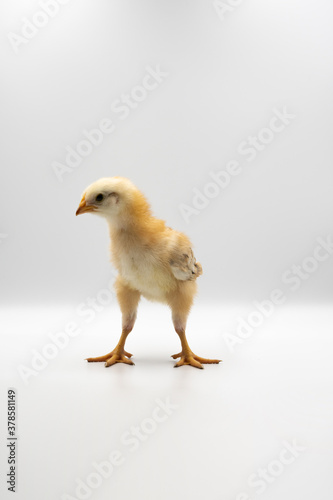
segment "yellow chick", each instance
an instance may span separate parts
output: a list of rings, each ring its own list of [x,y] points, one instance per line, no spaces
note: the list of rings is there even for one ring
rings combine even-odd
[[[115,284],[117,297],[122,313],[122,332],[117,346],[109,353],[103,356],[87,359],[88,362],[104,361],[107,367],[120,362],[132,365],[131,354],[124,349],[127,336],[132,331],[136,319],[139,300],[142,296],[150,300],[165,303],[171,308],[173,325],[180,339],[182,351],[171,357],[175,359],[180,358],[175,367],[187,365],[202,369],[204,363],[219,363],[220,360],[203,358],[194,354],[189,347],[185,333],[187,320],[197,289],[196,278],[202,274],[202,267],[195,259],[189,239],[185,235],[166,226],[164,222],[152,216],[150,207],[145,197],[130,180],[120,177],[101,178],[89,186],[84,192],[76,215],[90,212],[103,217],[107,220],[110,232],[112,261],[119,273]]]

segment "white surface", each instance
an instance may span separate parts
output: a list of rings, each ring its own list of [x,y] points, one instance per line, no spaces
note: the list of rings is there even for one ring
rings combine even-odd
[[[291,500],[296,498],[330,500],[332,489],[332,425],[333,411],[332,388],[332,309],[324,307],[301,308],[282,306],[231,354],[223,339],[225,331],[233,332],[236,318],[248,312],[246,304],[221,308],[196,306],[193,310],[188,327],[188,338],[193,351],[203,356],[223,357],[223,363],[200,370],[188,367],[174,369],[170,355],[179,351],[179,341],[172,328],[168,310],[162,306],[142,303],[136,328],[128,338],[127,349],[134,354],[135,366],[116,365],[107,369],[101,364],[87,364],[84,357],[107,353],[118,340],[120,316],[115,305],[100,312],[91,324],[83,323],[72,309],[7,309],[1,316],[5,345],[1,349],[1,367],[6,370],[1,382],[2,409],[5,404],[7,386],[16,387],[18,395],[18,489],[15,497],[19,500],[60,500],[65,493],[74,495],[77,478],[85,479],[94,469],[92,463],[108,460],[111,451],[120,450],[125,461],[88,497],[95,500],[136,498],[140,500],[200,498],[236,500],[239,493],[247,492],[250,499]],[[41,350],[49,341],[48,333],[60,331],[67,322],[76,320],[82,330],[40,373],[25,385],[17,373],[18,365],[31,363],[31,349]],[[133,452],[121,442],[122,434],[152,416],[158,398],[163,401],[168,397],[178,408]],[[256,488],[247,484],[249,476],[274,461],[284,448],[284,443],[293,441],[307,448],[259,495]],[[1,455],[2,470],[6,470],[6,449],[2,438]],[[1,498],[13,498],[1,482]],[[3,422],[1,436],[5,436]]]

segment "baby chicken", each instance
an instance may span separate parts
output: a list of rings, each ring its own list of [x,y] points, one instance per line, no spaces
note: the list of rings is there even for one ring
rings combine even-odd
[[[101,179],[88,186],[83,195],[76,215],[90,212],[103,217],[107,220],[110,232],[112,261],[119,273],[115,284],[117,297],[122,313],[122,332],[117,346],[109,353],[103,356],[87,359],[88,362],[104,361],[107,367],[120,362],[132,365],[131,354],[124,349],[127,336],[133,329],[137,314],[137,308],[141,296],[153,301],[159,301],[168,305],[171,309],[174,328],[180,339],[182,350],[171,358],[181,358],[174,366],[190,365],[197,368],[203,368],[202,363],[219,363],[220,360],[203,358],[194,354],[189,347],[185,333],[187,319],[197,289],[196,278],[202,274],[202,267],[195,259],[189,239],[185,235],[166,226],[164,222],[152,216],[149,204],[144,196],[128,179],[120,177],[111,177]]]

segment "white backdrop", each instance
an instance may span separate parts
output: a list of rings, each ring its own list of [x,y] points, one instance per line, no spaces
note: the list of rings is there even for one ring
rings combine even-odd
[[[107,231],[104,222],[90,216],[75,218],[74,214],[84,188],[100,176],[126,175],[142,189],[151,203],[155,214],[177,229],[186,231],[193,242],[197,259],[203,264],[204,274],[199,283],[201,299],[250,300],[263,297],[280,284],[282,274],[314,253],[317,237],[327,237],[332,231],[332,188],[333,172],[331,162],[333,37],[331,27],[333,5],[327,1],[314,2],[301,0],[281,2],[259,0],[217,5],[203,1],[156,2],[152,1],[70,1],[61,5],[52,18],[34,1],[1,2],[3,76],[1,80],[2,109],[1,214],[1,283],[5,301],[75,302],[104,286],[110,275]],[[292,299],[318,301],[332,298],[332,263],[332,259],[310,268],[316,270]],[[212,180],[210,172],[225,171],[230,161],[238,162],[237,172],[224,187],[206,187]],[[95,138],[96,145],[83,144],[85,133],[97,128],[106,117],[113,122],[112,131]],[[83,153],[66,165],[67,148]],[[164,76],[147,80],[147,67],[161,72]],[[206,190],[215,198],[195,200],[195,193]],[[130,94],[130,103],[120,109],[120,101]],[[286,117],[274,122],[276,110]],[[154,90],[142,89],[143,80]]]
[[[332,306],[333,291],[332,164],[333,3],[327,0],[5,0],[0,3],[1,113],[0,279],[1,287],[0,331],[0,409],[4,419],[0,433],[0,498],[13,498],[6,482],[8,462],[6,419],[8,387],[16,390],[16,500],[129,500],[209,499],[216,500],[307,500],[332,498]],[[200,370],[185,366],[173,371],[170,355],[180,350],[167,307],[142,301],[135,327],[125,346],[134,356],[135,367],[118,364],[106,370],[102,363],[85,363],[84,358],[108,353],[117,343],[122,317],[111,289],[114,276],[109,260],[109,239],[105,220],[89,215],[74,217],[84,187],[103,176],[127,176],[146,194],[155,215],[188,234],[205,274],[198,280],[199,294],[189,320],[187,334],[192,350],[200,356],[223,359],[223,363]],[[120,453],[112,471],[113,450]]]

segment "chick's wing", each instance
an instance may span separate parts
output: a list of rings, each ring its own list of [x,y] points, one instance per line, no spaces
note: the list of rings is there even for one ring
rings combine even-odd
[[[172,272],[176,279],[182,281],[191,281],[195,279],[202,274],[202,267],[200,263],[196,262],[196,260],[191,247],[190,247],[189,242],[182,234],[172,246],[170,250],[169,259],[169,264]]]

